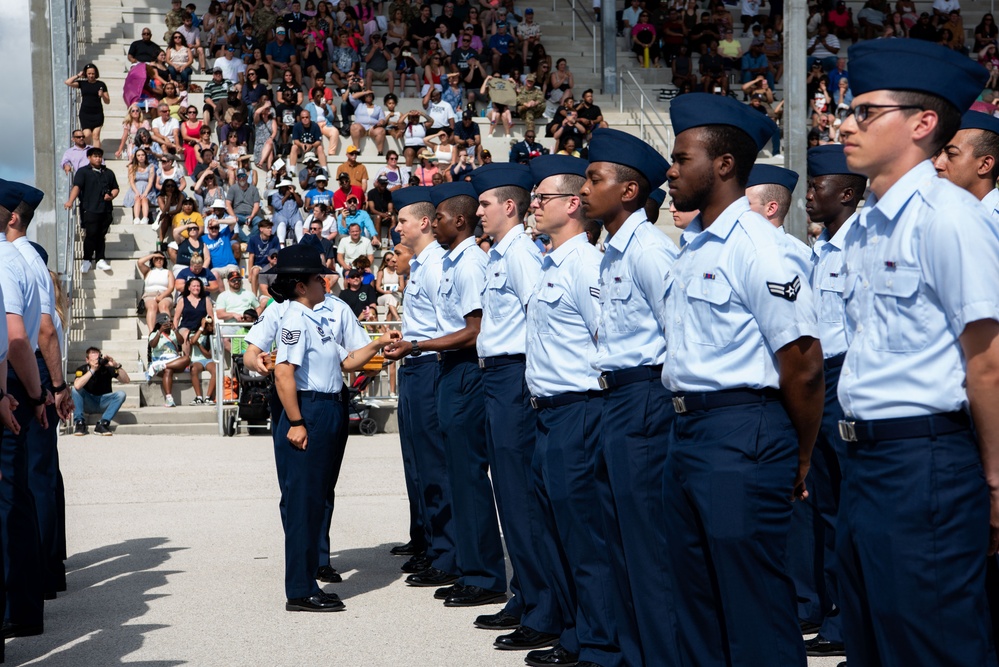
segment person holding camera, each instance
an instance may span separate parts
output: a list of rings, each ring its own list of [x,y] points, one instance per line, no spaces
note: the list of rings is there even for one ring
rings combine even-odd
[[[64,205],[65,209],[70,210],[74,202],[79,200],[80,210],[80,221],[84,231],[82,273],[89,273],[93,261],[102,272],[112,269],[105,257],[106,237],[112,223],[113,201],[119,194],[119,187],[114,173],[103,165],[103,149],[96,147],[92,147],[87,150],[88,166],[80,168],[73,177],[73,186],[69,198]]]
[[[182,353],[183,343],[179,335],[174,328],[169,313],[159,313],[156,317],[156,322],[148,338],[148,344],[151,360],[145,374],[146,381],[151,382],[152,378],[158,375],[162,376],[162,388],[164,395],[164,407],[176,407],[176,403],[172,394],[174,375],[184,371],[190,362],[190,357]]]
[[[128,384],[130,379],[126,371],[112,357],[103,355],[98,347],[89,347],[86,352],[86,362],[77,369],[71,391],[74,405],[73,417],[75,425],[74,435],[81,436],[89,434],[84,414],[102,412],[101,418],[94,430],[95,435],[111,436],[110,422],[115,416],[127,398],[123,390],[112,391],[112,382],[115,378],[122,384]]]

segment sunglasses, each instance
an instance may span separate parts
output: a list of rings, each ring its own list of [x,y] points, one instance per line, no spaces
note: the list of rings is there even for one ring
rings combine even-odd
[[[73,135],[73,139],[84,139],[84,136],[82,135]]]

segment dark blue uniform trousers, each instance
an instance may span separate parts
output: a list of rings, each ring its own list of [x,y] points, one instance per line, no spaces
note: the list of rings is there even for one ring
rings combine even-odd
[[[419,470],[416,462],[415,443],[406,430],[405,420],[402,409],[402,384],[400,380],[400,397],[397,412],[404,477],[409,505],[409,540],[418,553],[426,551],[429,541],[429,527],[426,521],[427,511],[424,504],[421,491],[422,483],[419,477]],[[427,363],[434,365],[432,358]],[[397,371],[401,374],[401,368]]]
[[[8,370],[7,391],[20,403],[14,415],[21,427],[20,435],[4,428],[0,449],[0,535],[2,542],[4,571],[7,595],[5,621],[26,625],[42,625],[45,571],[34,501],[28,482],[28,423],[35,419],[26,391],[11,369]]]
[[[398,370],[400,400],[398,413],[401,437],[405,451],[407,440],[415,463],[420,505],[424,512],[423,525],[426,530],[423,540],[427,545],[426,554],[436,568],[449,573],[457,573],[456,550],[452,517],[451,488],[443,439],[438,422],[436,393],[438,370],[436,355],[431,354],[426,357],[409,358]]]
[[[625,577],[621,589],[626,609],[619,621],[619,638],[626,665],[677,665],[676,627],[671,604],[671,584],[667,574],[666,537],[662,489],[665,462],[667,457],[669,428],[674,416],[670,393],[657,377],[605,390],[601,442],[602,464],[598,464],[596,483],[603,489],[609,489],[611,497],[604,500],[604,511],[610,522],[607,536],[613,563],[618,564],[618,577]],[[636,644],[642,657],[634,653]]]
[[[59,470],[58,441],[59,418],[55,406],[51,405],[47,407],[48,428],[44,430],[34,418],[28,424],[27,452],[28,456],[28,482],[35,504],[45,570],[44,594],[52,598],[57,591],[64,591],[66,587],[65,565],[63,561],[65,550],[65,511],[63,481]],[[49,386],[51,380],[45,361],[38,357],[38,365],[42,386]]]
[[[533,465],[537,495],[545,516],[548,535],[545,558],[550,585],[557,598],[562,616],[561,646],[579,658],[606,667],[624,665],[617,637],[616,599],[621,592],[615,588],[614,567],[610,561],[606,535],[607,518],[602,513],[603,507],[594,479],[600,451],[599,444],[603,397],[596,396],[573,404],[539,410],[537,416],[537,439]]]
[[[674,421],[665,475],[666,523],[683,664],[700,666],[753,667],[769,666],[804,667],[807,660],[796,617],[795,591],[785,568],[793,487],[798,461],[797,435],[785,410],[777,400],[677,414]]]
[[[438,419],[444,443],[448,472],[451,484],[457,564],[460,585],[476,586],[493,591],[506,591],[507,587],[503,549],[488,471],[485,432],[485,414],[481,373],[473,350],[459,353],[446,353],[440,364],[437,398]]]
[[[788,550],[788,571],[794,583],[798,601],[798,618],[821,625],[819,634],[830,641],[843,642],[842,617],[837,600],[835,573],[835,531],[842,477],[840,469],[838,451],[844,449],[844,444],[839,437],[838,423],[844,416],[838,400],[838,383],[843,359],[842,355],[825,361],[825,403],[820,432],[812,453],[810,469],[805,481],[810,497],[793,505]]]
[[[330,564],[331,548],[330,534],[335,503],[335,489],[341,469],[349,434],[349,392],[344,385],[338,395],[338,405],[341,410],[341,421],[338,429],[333,452],[333,466],[324,509],[323,525],[320,532],[318,546],[319,566],[325,566]]]
[[[314,394],[310,392],[299,392],[300,409],[307,430],[308,442],[305,450],[296,449],[287,439],[289,427],[287,415],[281,412],[276,431],[275,456],[279,486],[281,490],[282,518],[285,535],[285,581],[286,597],[290,599],[308,597],[320,592],[314,576],[320,565],[317,539],[323,526],[325,506],[334,469],[334,452],[342,419],[342,412],[338,397],[327,394]]]
[[[845,442],[842,493],[837,535],[837,560],[845,642],[851,667],[978,667],[994,662],[985,588],[986,553],[989,533],[990,504],[977,443],[970,430],[943,435],[872,442]]]
[[[492,480],[503,534],[513,571],[510,586],[513,596],[506,605],[507,613],[520,618],[522,625],[541,632],[556,634],[562,630],[555,599],[546,576],[541,555],[554,536],[546,530],[541,507],[536,496],[532,464],[534,456],[538,413],[530,406],[530,394],[525,381],[526,361],[515,361],[482,369],[486,422],[487,453],[492,472]]]

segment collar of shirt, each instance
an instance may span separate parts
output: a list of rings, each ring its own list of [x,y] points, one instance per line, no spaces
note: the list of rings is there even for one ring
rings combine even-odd
[[[469,248],[475,246],[475,240],[474,236],[470,236],[453,248],[449,249],[444,255],[444,259],[452,264],[456,263],[464,252]]]
[[[619,230],[612,236],[607,244],[607,248],[611,248],[623,254],[640,224],[647,221],[647,217],[643,208],[631,214],[625,221]]]
[[[888,220],[894,220],[916,192],[927,180],[938,177],[935,169],[930,160],[924,160],[904,175],[880,198],[875,195],[871,196],[864,208],[867,215],[861,216],[858,223],[868,227],[869,215],[875,211]]]
[[[997,210],[999,210],[999,189],[993,188],[981,201],[985,207],[989,210],[990,214],[994,217]]]
[[[0,232],[0,243],[5,242],[7,242],[7,240],[5,232]]]
[[[543,269],[551,265],[560,266],[567,256],[575,250],[579,245],[588,244],[587,234],[583,232],[569,239],[546,255],[542,262]]]
[[[491,259],[501,259],[507,252],[516,240],[522,235],[527,234],[523,230],[522,224],[519,230],[515,227],[508,231],[501,241],[491,248],[489,253]]]
[[[410,270],[411,274],[416,272],[418,268],[426,263],[437,254],[444,255],[444,250],[436,240],[434,240],[410,260]]]
[[[823,230],[813,246],[813,259],[817,258],[824,254],[823,249],[827,244],[840,252],[843,248],[844,240],[849,229],[859,217],[859,212],[855,211],[843,224],[833,237],[829,239],[828,229]],[[999,189],[995,192],[999,193]]]
[[[704,231],[722,239],[727,238],[742,215],[750,209],[748,198],[741,197],[726,208],[721,214],[706,230],[702,230],[700,214],[693,220],[681,236],[684,246]]]

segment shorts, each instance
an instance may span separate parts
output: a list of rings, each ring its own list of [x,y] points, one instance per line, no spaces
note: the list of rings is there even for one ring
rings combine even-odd
[[[379,296],[377,300],[377,304],[381,306],[392,307],[398,308],[399,304],[398,298],[393,294],[384,294]]]
[[[213,267],[209,270],[216,272],[220,275],[222,279],[226,279],[231,273],[240,273],[240,268],[236,265],[226,265],[221,267]]]
[[[373,81],[386,82],[389,80],[389,70],[381,71],[381,72],[368,69],[367,72],[371,77]]]
[[[142,301],[149,298],[154,298],[158,297],[159,293],[157,292],[144,292],[141,297]],[[166,300],[172,301],[173,298],[171,294],[170,296],[165,297]]]

